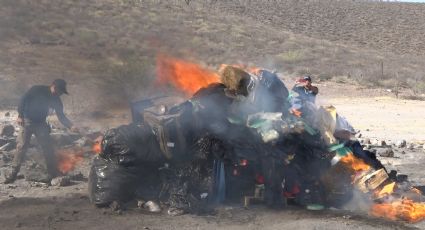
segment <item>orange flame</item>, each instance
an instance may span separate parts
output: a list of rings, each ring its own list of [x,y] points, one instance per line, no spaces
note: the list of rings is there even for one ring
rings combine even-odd
[[[369,170],[370,168],[371,167],[367,164],[361,159],[356,157],[351,153],[349,153],[340,159],[340,163],[341,162],[346,165],[350,168],[354,170],[356,172]]]
[[[387,218],[393,220],[403,220],[411,222],[417,222],[425,219],[425,203],[421,203],[415,202],[409,199],[401,199],[391,203],[373,204],[370,213],[377,217],[382,217]]]
[[[93,146],[92,151],[96,154],[100,154],[101,152],[101,143],[99,142],[95,142],[95,144]]]
[[[178,89],[182,91],[188,95],[191,95],[200,89],[200,88],[205,87],[212,83],[217,83],[221,81],[218,74],[201,67],[197,64],[161,55],[157,56],[157,72],[158,82],[161,84],[167,84],[169,83]]]
[[[396,182],[387,183],[387,184],[381,188],[374,191],[372,195],[374,199],[380,199],[385,197],[389,197],[386,202],[382,203],[373,203],[370,209],[369,213],[374,216],[379,217],[385,218],[393,220],[400,220],[412,222],[417,222],[425,219],[425,203],[420,202],[416,202],[410,199],[406,198],[398,198],[395,196],[390,196],[394,193],[396,186]],[[353,170],[353,174],[361,175],[361,173],[365,173],[370,170],[371,167],[365,163],[362,159],[357,158],[351,153],[350,153],[343,157],[339,160],[350,169]],[[421,195],[421,193],[418,189],[412,188],[411,191]]]
[[[58,161],[58,170],[63,173],[67,173],[75,169],[76,165],[83,161],[83,151],[80,149],[74,148],[70,148],[68,149],[64,149],[57,151]]]
[[[103,136],[100,136],[94,140],[94,143],[92,148],[92,152],[94,152],[96,154],[100,154],[101,152],[101,144]]]
[[[412,222],[417,222],[425,219],[425,203],[421,202],[416,202],[410,199],[406,198],[400,198],[393,201],[387,203],[373,204],[369,213],[377,217],[381,217],[393,220],[402,220]],[[395,181],[383,187],[380,191],[375,192],[375,194],[387,195],[391,195],[394,191],[395,185]],[[415,188],[411,188],[410,191],[419,195],[423,195],[419,190]],[[384,196],[376,196],[379,198]]]

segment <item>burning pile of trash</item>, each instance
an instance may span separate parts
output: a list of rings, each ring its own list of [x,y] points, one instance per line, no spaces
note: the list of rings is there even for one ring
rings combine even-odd
[[[414,222],[425,218],[425,204],[421,193],[406,181],[388,173],[373,152],[366,150],[354,136],[355,130],[344,117],[337,113],[333,106],[316,106],[314,102],[314,91],[311,96],[295,89],[289,91],[274,71],[258,68],[248,68],[243,66],[223,65],[217,73],[206,70],[194,64],[166,57],[160,57],[158,61],[158,75],[161,81],[170,83],[186,92],[191,98],[162,97],[135,102],[132,106],[133,123],[106,131],[100,144],[95,146],[99,154],[93,161],[89,178],[89,190],[91,201],[98,206],[107,206],[114,202],[122,203],[132,200],[139,200],[138,205],[157,213],[166,207],[170,215],[210,212],[216,203],[242,201],[246,207],[252,202],[262,202],[271,208],[283,208],[290,204],[302,206],[312,210],[320,210],[330,207],[342,207],[353,198],[353,193],[357,191],[363,194],[362,199],[368,202],[371,215]],[[309,77],[300,80],[300,84],[308,84]]]

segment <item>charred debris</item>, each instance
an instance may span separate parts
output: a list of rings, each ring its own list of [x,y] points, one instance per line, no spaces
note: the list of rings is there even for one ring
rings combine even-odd
[[[263,203],[269,207],[278,209],[293,205],[301,206],[311,210],[320,210],[331,207],[341,208],[353,199],[353,193],[360,191],[371,209],[388,202],[389,197],[400,199],[413,188],[404,176],[397,176],[395,171],[389,173],[376,157],[375,153],[366,149],[354,136],[356,132],[344,117],[340,116],[332,106],[318,106],[295,92],[289,91],[275,73],[261,69],[251,72],[231,66],[221,72],[221,83],[214,83],[200,89],[189,100],[173,97],[160,97],[132,103],[133,123],[108,130],[103,137],[100,154],[93,160],[89,180],[90,200],[98,206],[108,206],[114,202],[123,203],[138,200],[139,206],[158,212],[165,207],[170,215],[211,212],[217,203],[242,203],[246,208],[253,203]],[[396,184],[391,191],[381,192],[386,186]],[[389,217],[385,214],[374,212],[376,216]],[[423,201],[418,195],[414,202]],[[398,218],[413,221],[411,217]]]

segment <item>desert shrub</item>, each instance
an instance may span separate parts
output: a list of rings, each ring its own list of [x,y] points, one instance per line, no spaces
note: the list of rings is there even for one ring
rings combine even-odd
[[[418,75],[409,78],[408,77],[406,81],[409,86],[412,90],[414,95],[419,95],[417,94],[425,93],[425,82],[423,82],[423,78],[421,74],[416,74]]]
[[[425,82],[421,81],[422,82],[418,82],[414,85],[413,89],[414,87],[414,90],[415,94],[424,93],[425,93]]]
[[[310,75],[311,73],[310,69],[308,68],[300,68],[296,70],[295,73],[300,76],[306,75]]]
[[[345,76],[336,76],[338,77],[334,77],[335,81],[338,83],[344,84],[349,82],[348,78]]]
[[[326,73],[322,73],[317,76],[318,80],[323,81],[327,81],[332,79],[332,75]]]
[[[277,55],[278,58],[285,62],[294,63],[300,61],[304,59],[304,55],[302,51],[298,50],[291,50]]]
[[[74,35],[76,39],[80,42],[87,44],[93,44],[97,41],[99,37],[96,31],[85,28],[80,28],[76,30],[75,29]]]
[[[403,96],[401,97],[402,99],[413,100],[425,101],[425,96],[421,95],[406,95],[408,96]]]

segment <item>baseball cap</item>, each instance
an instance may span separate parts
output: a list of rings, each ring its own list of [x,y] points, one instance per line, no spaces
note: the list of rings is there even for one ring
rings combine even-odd
[[[63,93],[68,94],[66,87],[66,83],[67,84],[65,80],[61,79],[55,79],[52,84],[53,85],[55,85],[58,90]]]
[[[303,80],[312,82],[311,76],[307,75],[303,77]]]

